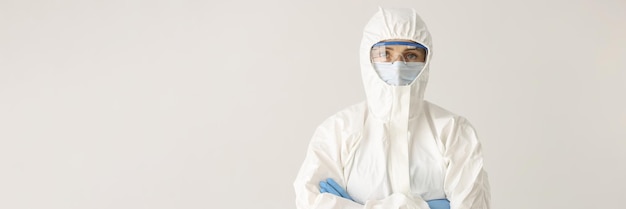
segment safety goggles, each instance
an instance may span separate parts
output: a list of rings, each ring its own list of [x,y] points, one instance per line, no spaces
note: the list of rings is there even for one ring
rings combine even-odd
[[[371,63],[392,62],[398,61],[409,62],[425,62],[426,57],[427,53],[427,48],[420,44],[415,42],[397,41],[384,41],[376,43],[372,46],[371,51]]]

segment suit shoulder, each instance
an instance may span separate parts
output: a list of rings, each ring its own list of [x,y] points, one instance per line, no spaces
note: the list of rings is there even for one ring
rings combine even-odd
[[[440,121],[447,121],[447,125],[468,124],[469,124],[469,121],[463,116],[455,113],[438,105],[428,101],[424,101],[425,105],[426,103],[426,108],[431,118],[436,119]]]
[[[424,101],[425,105],[426,103],[427,110],[431,115],[432,117],[439,118],[453,118],[460,117],[458,114],[454,113],[453,112],[438,105],[428,101]]]
[[[366,102],[361,102],[347,107],[330,116],[321,123],[318,128],[328,129],[333,130],[340,130],[343,132],[357,129],[362,127],[364,121],[366,116],[367,108]]]

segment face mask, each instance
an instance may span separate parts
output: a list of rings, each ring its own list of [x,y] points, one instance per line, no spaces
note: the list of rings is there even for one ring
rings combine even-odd
[[[402,86],[410,84],[419,74],[425,66],[425,62],[405,62],[398,61],[391,63],[392,62],[372,63],[374,68],[378,74],[381,79],[390,85],[397,86]]]

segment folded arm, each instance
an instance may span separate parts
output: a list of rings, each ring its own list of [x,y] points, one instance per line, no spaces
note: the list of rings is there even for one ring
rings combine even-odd
[[[326,127],[334,127],[328,124],[317,129],[309,145],[305,159],[294,182],[294,187],[296,195],[296,205],[298,209],[398,209],[402,208],[423,209],[429,209],[428,205],[424,200],[419,197],[410,197],[400,193],[395,193],[381,200],[370,200],[360,204],[348,199],[328,193],[324,193],[320,192],[319,183],[330,178],[334,179],[345,186],[345,179],[343,175],[343,167],[340,158],[341,140],[338,134]]]

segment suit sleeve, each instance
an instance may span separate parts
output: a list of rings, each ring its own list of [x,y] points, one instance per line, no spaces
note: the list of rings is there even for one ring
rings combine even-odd
[[[482,149],[475,130],[471,124],[464,118],[460,117],[455,125],[449,139],[445,143],[446,148],[444,155],[447,165],[445,176],[444,188],[446,195],[450,202],[450,209],[490,209],[490,187],[487,174],[483,167],[483,160]]]

